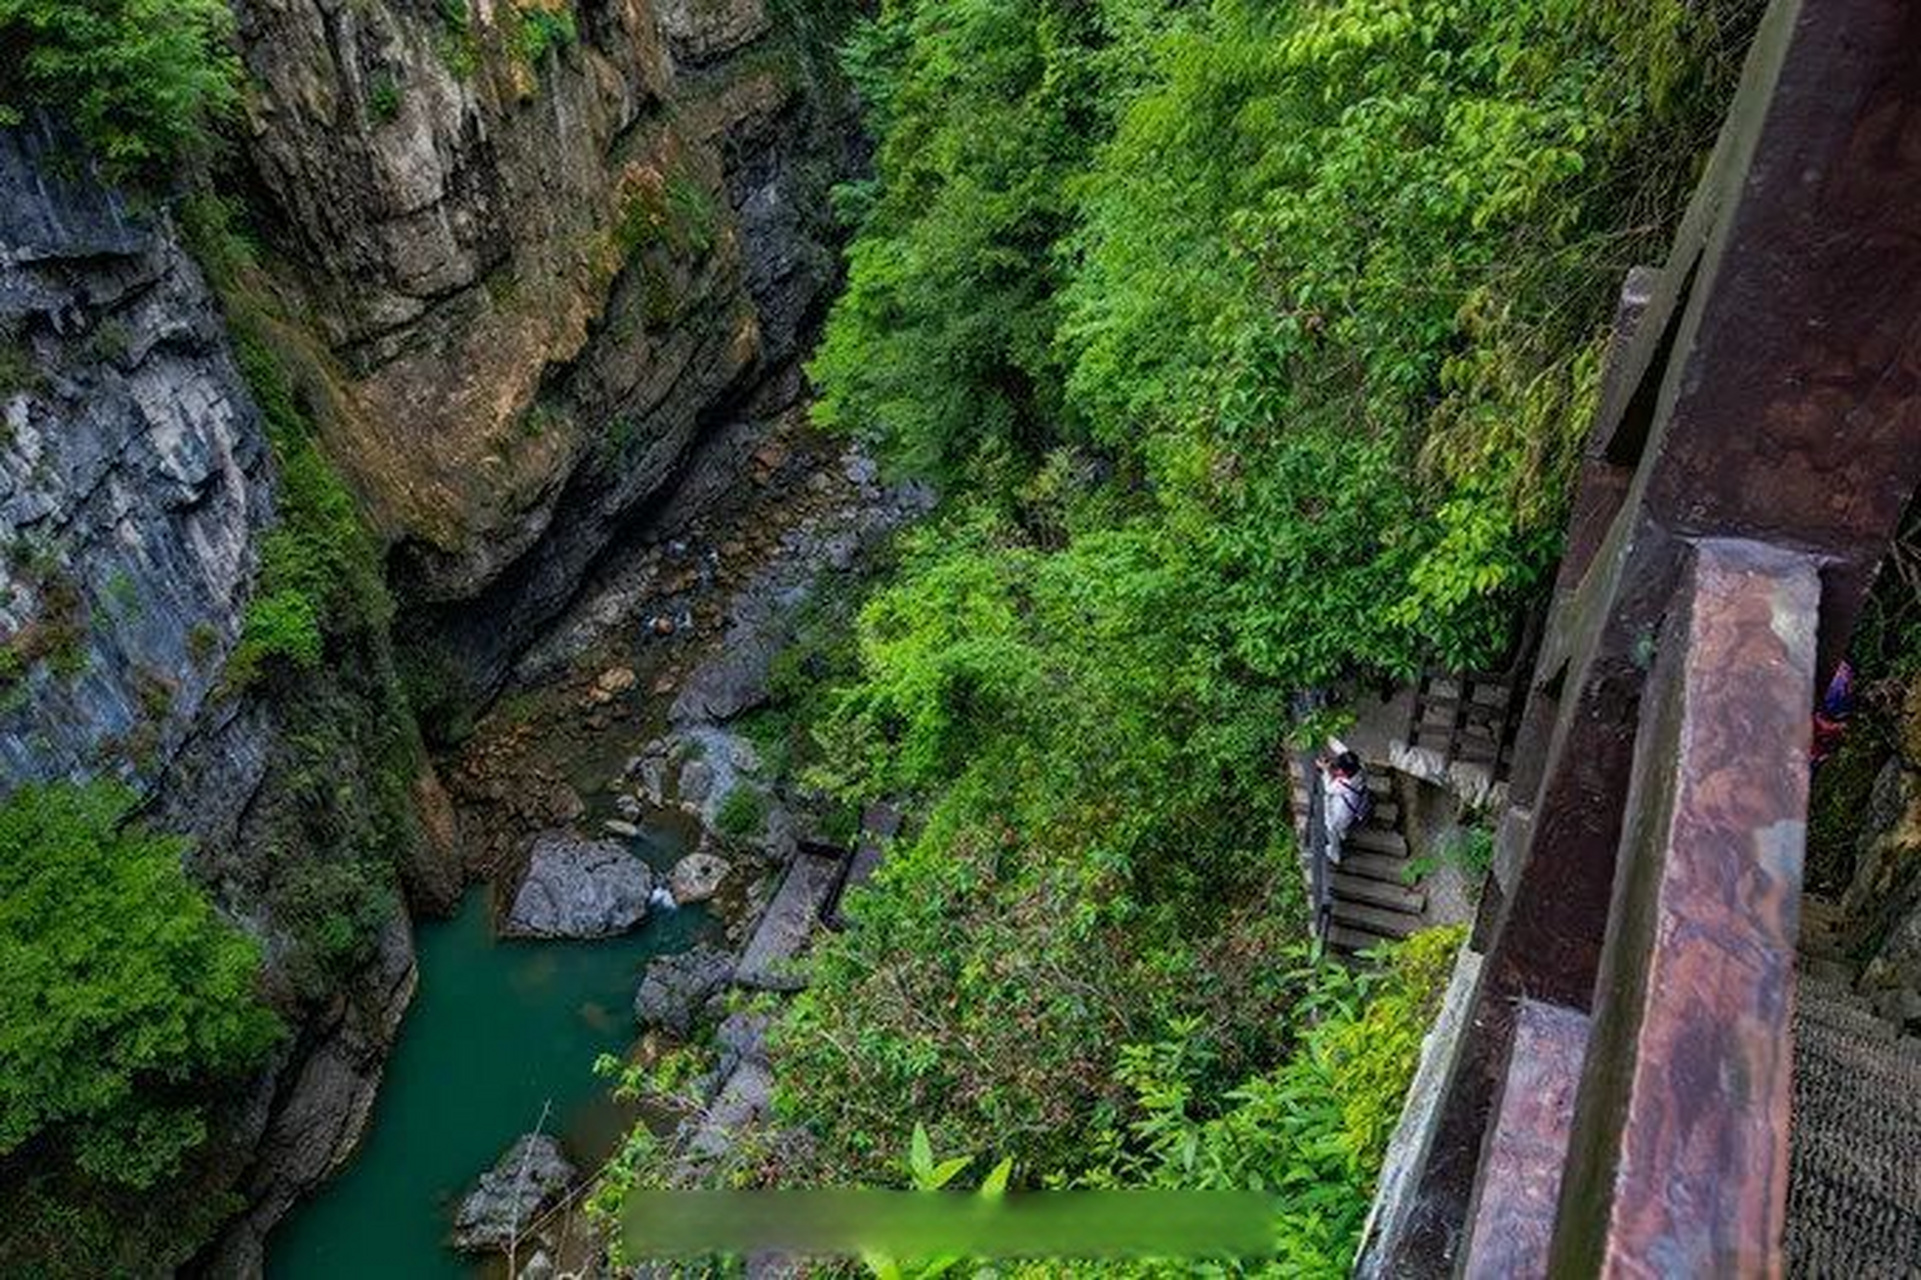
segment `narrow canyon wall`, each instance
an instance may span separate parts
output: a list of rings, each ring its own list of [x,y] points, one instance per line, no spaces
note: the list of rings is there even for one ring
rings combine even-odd
[[[393,911],[334,973],[319,972],[288,914],[293,892],[330,866],[353,862],[372,841],[358,814],[340,813],[335,838],[302,834],[292,812],[314,762],[294,741],[316,698],[346,703],[350,725],[388,712],[366,697],[366,677],[310,676],[302,700],[284,697],[285,684],[235,682],[229,664],[242,635],[264,535],[277,522],[275,477],[266,424],[230,346],[221,307],[162,206],[129,198],[96,178],[64,131],[42,118],[0,133],[0,661],[0,795],[24,784],[113,779],[132,788],[152,826],[193,837],[190,865],[227,914],[264,941],[267,993],[295,1030],[266,1071],[213,1111],[211,1139],[177,1179],[123,1208],[128,1248],[159,1272],[195,1247],[173,1224],[204,1219],[192,1206],[240,1190],[283,1204],[311,1184],[352,1144],[414,976],[407,920]],[[352,750],[332,756],[330,785],[358,785],[366,760]],[[403,865],[418,832],[402,831],[394,852]],[[34,1172],[7,1166],[0,1183]]]
[[[792,359],[835,270],[825,191],[851,168],[855,135],[803,10],[772,12],[758,0],[588,0],[572,10],[540,0],[338,3],[255,0],[242,8],[248,69],[257,87],[248,142],[254,221],[275,252],[276,267],[339,362],[338,412],[326,426],[333,455],[347,468],[389,541],[409,639],[432,669],[426,684],[460,702],[493,688],[511,659],[563,605],[624,520],[665,492],[693,440]]]
[[[410,931],[398,901],[441,908],[459,886],[457,842],[401,684],[432,731],[450,731],[491,693],[625,530],[671,500],[695,445],[724,425],[775,413],[799,394],[795,366],[837,270],[826,191],[858,165],[860,144],[815,11],[791,0],[238,0],[247,107],[220,159],[172,191],[132,199],[99,180],[70,137],[44,119],[0,132],[0,795],[26,782],[118,777],[142,795],[145,820],[195,838],[190,867],[225,913],[266,943],[266,992],[294,1029],[269,1069],[221,1107],[207,1148],[127,1229],[164,1234],[170,1205],[232,1202],[239,1213],[198,1265],[212,1275],[255,1274],[272,1223],[353,1149],[414,978]],[[394,623],[335,636],[320,671],[230,679],[281,492],[271,437],[222,309],[270,345],[372,531],[396,605]],[[200,269],[204,235],[183,233],[211,192],[248,252],[246,271]],[[346,915],[360,930],[353,947],[316,953],[314,919]]]
[[[0,632],[8,641],[0,692],[0,785],[112,775],[149,792],[183,751],[216,757],[224,795],[201,797],[174,815],[193,835],[227,838],[266,765],[265,724],[256,707],[214,697],[226,658],[238,640],[261,532],[274,514],[268,448],[260,416],[228,350],[220,307],[162,218],[136,211],[122,196],[52,160],[70,144],[44,120],[0,133],[0,345],[0,539],[6,544]]]

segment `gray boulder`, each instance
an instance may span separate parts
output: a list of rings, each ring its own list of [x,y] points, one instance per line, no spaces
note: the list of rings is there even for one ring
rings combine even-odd
[[[587,841],[563,831],[546,831],[535,837],[526,872],[500,933],[505,937],[590,938],[619,934],[637,926],[645,918],[653,879],[646,865],[614,840]]]
[[[680,770],[677,786],[677,795],[684,805],[701,806],[713,791],[716,774],[713,766],[703,759],[687,761]]]
[[[708,852],[695,852],[681,859],[670,872],[670,886],[676,903],[682,905],[704,901],[714,897],[731,869],[731,864],[725,859]]]
[[[564,1155],[557,1140],[546,1134],[528,1134],[520,1138],[504,1153],[494,1167],[482,1175],[457,1209],[451,1243],[456,1249],[472,1252],[506,1249],[531,1222],[571,1186],[578,1173]]]
[[[690,1161],[713,1160],[724,1157],[749,1128],[767,1121],[771,1116],[775,1080],[769,1067],[763,1063],[747,1059],[729,1076],[719,1095],[687,1140],[684,1151]]]
[[[664,807],[666,803],[668,760],[663,756],[645,758],[635,772],[638,788],[638,798],[657,808]]]
[[[718,1054],[718,1075],[724,1079],[732,1075],[742,1063],[751,1062],[765,1066],[768,1062],[765,1042],[766,1032],[771,1020],[767,1014],[743,1011],[729,1015],[717,1028],[715,1037]]]
[[[734,960],[729,954],[703,944],[683,953],[656,958],[647,967],[635,998],[635,1016],[642,1025],[660,1026],[683,1038],[688,1035],[701,1008],[728,985],[734,974]]]

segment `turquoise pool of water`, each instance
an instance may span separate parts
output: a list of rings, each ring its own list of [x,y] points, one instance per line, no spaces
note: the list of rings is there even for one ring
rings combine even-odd
[[[598,942],[503,942],[493,938],[486,892],[473,891],[453,918],[418,927],[419,986],[389,1062],[362,1146],[349,1166],[313,1199],[297,1208],[268,1240],[267,1275],[272,1280],[470,1280],[479,1266],[445,1247],[453,1206],[472,1181],[551,1107],[544,1131],[559,1134],[575,1162],[584,1168],[608,1154],[627,1119],[616,1111],[591,1066],[601,1052],[624,1053],[635,1039],[631,1003],[641,965],[651,956],[683,950],[714,925],[703,908],[654,914],[635,934]],[[672,851],[653,847],[648,860],[662,865]]]

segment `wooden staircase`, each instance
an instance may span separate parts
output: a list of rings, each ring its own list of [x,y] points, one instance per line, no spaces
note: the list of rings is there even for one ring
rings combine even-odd
[[[1403,739],[1409,747],[1437,750],[1446,766],[1459,762],[1486,765],[1497,781],[1508,777],[1525,689],[1517,697],[1515,676],[1509,673],[1452,672],[1436,668],[1424,671],[1416,687]]]
[[[1385,765],[1370,765],[1367,776],[1375,804],[1367,823],[1347,833],[1342,861],[1330,869],[1331,918],[1326,941],[1332,950],[1353,954],[1411,935],[1425,926],[1426,893],[1411,882],[1408,846],[1402,831],[1401,812]],[[1307,848],[1306,816],[1309,811],[1309,781],[1298,761],[1290,764],[1296,832],[1303,848]]]

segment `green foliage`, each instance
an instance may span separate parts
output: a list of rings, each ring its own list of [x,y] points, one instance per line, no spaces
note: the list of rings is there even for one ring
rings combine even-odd
[[[1236,588],[1237,629],[1254,667],[1286,677],[1325,678],[1327,665],[1309,637],[1329,637],[1352,664],[1403,671],[1427,654],[1465,665],[1497,657],[1514,607],[1552,564],[1575,447],[1594,401],[1599,341],[1622,262],[1658,258],[1715,117],[1664,114],[1645,91],[1651,70],[1570,2],[1397,7],[1352,3],[1285,9],[1230,3],[1157,44],[1154,82],[1129,103],[1087,182],[1080,271],[1066,293],[1062,340],[1074,356],[1068,391],[1101,438],[1140,457],[1177,525],[1206,530],[1215,569]],[[1354,488],[1373,494],[1338,563],[1375,568],[1366,593],[1288,603],[1300,585],[1267,577],[1300,556],[1297,526],[1325,518],[1313,492],[1323,483],[1334,504]],[[1290,442],[1315,432],[1349,461],[1306,485]],[[1683,22],[1697,64],[1716,51],[1712,10]],[[1305,652],[1273,649],[1277,633]]]
[[[974,1161],[971,1156],[958,1156],[936,1161],[925,1126],[916,1122],[910,1145],[907,1170],[913,1189],[922,1192],[941,1192]],[[907,1263],[876,1254],[867,1254],[862,1261],[877,1280],[932,1280],[953,1270],[962,1260],[958,1255]],[[1003,1197],[1013,1172],[1013,1160],[1004,1158],[983,1179],[977,1195],[986,1200],[997,1200]]]
[[[377,123],[389,123],[398,117],[401,103],[401,86],[391,72],[382,71],[373,78],[368,93],[368,111],[371,119]]]
[[[1196,543],[1195,570],[1219,582],[1232,643],[1255,673],[1309,683],[1351,667],[1404,671],[1429,656],[1467,665],[1499,656],[1514,612],[1553,563],[1570,469],[1597,387],[1600,333],[1623,262],[1657,257],[1712,129],[1750,6],[1656,3],[1627,25],[1569,1],[1274,6],[1115,0],[1093,6],[901,3],[859,29],[847,55],[881,138],[877,182],[844,193],[858,226],[848,283],[814,367],[824,421],[882,435],[898,459],[1005,492],[1019,489],[1053,443],[1091,438],[1111,454],[1130,493],[1146,480],[1168,535]]]
[[[577,43],[579,36],[574,13],[564,0],[556,8],[512,0],[502,8],[502,19],[509,33],[510,46],[518,57],[530,67],[539,67],[551,52],[565,49]]]
[[[618,414],[609,421],[604,439],[609,455],[616,460],[624,460],[632,456],[642,440],[639,420],[630,414]]]
[[[1163,0],[888,0],[851,38],[845,55],[878,142],[874,178],[839,192],[854,233],[847,283],[813,366],[822,423],[876,439],[892,465],[939,475],[951,498],[860,612],[854,669],[829,672],[806,780],[846,804],[902,795],[922,820],[847,907],[859,926],[825,941],[777,1039],[789,1113],[815,1134],[823,1178],[877,1178],[903,1106],[944,1146],[975,1146],[983,1133],[1038,1176],[1069,1176],[1103,1140],[1142,1149],[1118,1116],[1145,1105],[1101,1046],[1148,1043],[1178,1020],[1190,1117],[1233,1168],[1301,1185],[1300,1267],[1340,1265],[1410,1041],[1384,1027],[1379,1061],[1324,1027],[1364,1025],[1358,1005],[1310,1031],[1303,990],[1280,970],[1299,925],[1299,882],[1279,765],[1294,691],[1441,662],[1477,665],[1501,656],[1515,614],[1546,586],[1620,273],[1662,254],[1735,75],[1753,4],[1645,0],[1627,16],[1566,0],[1337,0],[1301,5]],[[1207,1116],[1199,1103],[1251,1080],[1236,1112]],[[1375,1101],[1349,1108],[1329,1061]],[[1317,1119],[1292,1109],[1311,1083]]]
[[[315,999],[336,988],[372,957],[378,932],[400,911],[391,864],[383,860],[368,859],[348,861],[311,860],[299,862],[274,887],[272,905],[275,921],[291,933],[295,946],[284,967],[298,991]]]
[[[1268,1191],[1278,1197],[1277,1253],[1268,1275],[1347,1275],[1386,1149],[1464,931],[1456,928],[1428,931],[1382,953],[1382,969],[1357,972],[1333,963],[1307,964],[1292,976],[1298,994],[1290,1012],[1296,1047],[1282,1064],[1220,1095],[1206,1085],[1211,1064],[1191,1025],[1176,1023],[1169,1038],[1123,1049],[1118,1073],[1134,1095],[1129,1117],[1096,1141],[1111,1154],[1079,1177],[1082,1185],[1182,1187]]]
[[[30,348],[22,336],[10,326],[0,326],[0,399],[10,398],[14,395],[36,393],[43,387],[44,380]]]
[[[1202,1017],[1229,1068],[1251,1065],[1266,1052],[1280,945],[1298,926],[1298,886],[1283,794],[1267,777],[1286,720],[1279,693],[1253,694],[1219,683],[1205,618],[1182,570],[1145,524],[1078,539],[1055,557],[1021,547],[991,515],[908,538],[898,580],[868,602],[856,629],[864,679],[836,694],[821,730],[827,763],[811,779],[844,798],[919,792],[926,822],[892,849],[872,890],[848,896],[858,927],[825,942],[784,1037],[799,1110],[817,1125],[829,1177],[874,1176],[892,1117],[908,1104],[951,1143],[987,1131],[1029,1168],[1059,1168],[1073,1160],[1091,1115],[1119,1098],[1103,1045],[1145,1036],[1172,1016]]]
[[[319,447],[306,413],[300,408],[280,362],[260,331],[235,323],[232,336],[237,360],[264,414],[279,467],[279,520],[262,541],[260,572],[240,640],[229,660],[229,677],[238,685],[258,679],[266,662],[279,661],[299,670],[312,670],[325,654],[326,634],[384,625],[392,610],[375,554],[351,495]]]
[[[1427,856],[1411,859],[1403,875],[1404,881],[1412,886],[1443,865],[1458,868],[1469,894],[1477,898],[1481,887],[1492,866],[1495,850],[1495,830],[1479,821],[1455,828],[1444,835],[1436,852]]]
[[[0,126],[19,122],[28,107],[44,107],[68,115],[84,140],[110,165],[122,170],[146,170],[161,164],[200,139],[211,121],[237,106],[241,66],[230,45],[233,17],[226,0],[0,0]]]
[[[118,317],[110,316],[100,321],[89,338],[87,348],[89,358],[100,363],[118,365],[128,357],[132,334],[128,325]]]
[[[665,187],[669,223],[682,243],[696,254],[704,254],[712,250],[719,225],[719,212],[716,200],[706,187],[688,174],[677,172],[668,177]]]
[[[458,80],[469,80],[479,66],[480,48],[467,0],[436,0],[435,8],[441,20],[441,27],[435,37],[435,49],[442,62]]]
[[[815,411],[822,422],[866,430],[886,422],[897,451],[920,467],[948,473],[989,471],[1035,457],[1058,422],[1060,371],[1054,344],[1057,243],[1071,224],[1067,180],[1082,164],[1090,143],[1087,116],[1094,101],[1087,51],[1094,35],[1091,6],[1064,0],[961,0],[947,3],[893,2],[855,30],[847,55],[847,70],[868,106],[870,125],[878,134],[880,184],[845,189],[841,203],[862,230],[849,252],[849,277],[811,371],[823,393]]]
[[[1890,753],[1887,740],[1862,725],[1852,727],[1833,754],[1815,771],[1811,785],[1807,837],[1807,876],[1809,887],[1836,896],[1845,891],[1855,871],[1857,849],[1866,816],[1870,811],[1874,784]]]
[[[143,1187],[170,1173],[205,1136],[205,1119],[192,1089],[209,1078],[233,1076],[253,1068],[280,1032],[277,1022],[254,997],[261,956],[258,946],[222,921],[181,870],[185,843],[126,823],[133,797],[114,786],[97,784],[22,787],[0,805],[0,845],[10,852],[0,866],[0,966],[10,977],[0,994],[0,1156],[44,1136],[65,1146],[80,1168],[98,1179]]]
[[[219,629],[210,622],[203,620],[194,624],[187,636],[187,644],[189,655],[196,664],[205,662],[217,649],[221,639]]]
[[[183,1196],[121,1188],[100,1188],[75,1175],[42,1173],[8,1186],[6,1229],[0,1232],[0,1275],[50,1280],[85,1280],[174,1274],[223,1224],[246,1206],[239,1195],[195,1187]]]
[[[9,558],[14,577],[13,589],[29,591],[38,601],[34,614],[19,631],[0,644],[7,657],[0,661],[0,686],[22,682],[29,671],[40,665],[57,677],[70,678],[84,671],[90,658],[86,638],[91,618],[83,587],[51,543],[22,537],[9,548]]]
[[[519,420],[519,435],[527,440],[539,440],[551,430],[562,427],[567,421],[566,411],[552,404],[538,400],[529,406]]]
[[[757,837],[765,830],[767,811],[767,799],[763,792],[753,786],[739,785],[730,790],[723,800],[715,818],[715,828],[722,835],[732,839],[741,840]]]
[[[631,261],[647,250],[661,246],[678,255],[705,255],[714,247],[721,223],[719,206],[713,194],[695,175],[674,167],[661,180],[637,182],[625,200],[613,233],[613,242],[623,260]],[[648,307],[650,321],[662,320],[660,304],[650,297]]]

